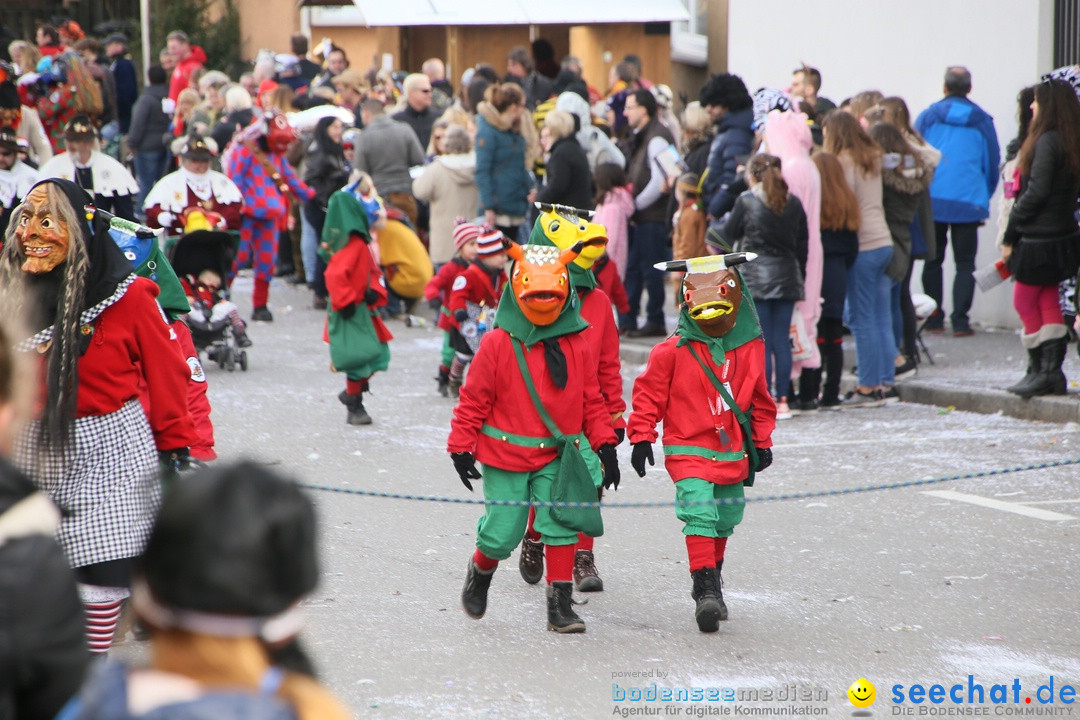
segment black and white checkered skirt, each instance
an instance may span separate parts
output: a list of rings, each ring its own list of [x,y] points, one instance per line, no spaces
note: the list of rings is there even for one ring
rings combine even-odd
[[[33,479],[40,489],[49,494],[63,513],[58,538],[72,568],[137,556],[142,552],[155,518],[161,495],[157,454],[150,425],[137,398],[111,414],[75,419],[74,444],[65,458],[56,453],[38,458],[38,423],[32,423],[20,434],[16,453],[17,465]]]

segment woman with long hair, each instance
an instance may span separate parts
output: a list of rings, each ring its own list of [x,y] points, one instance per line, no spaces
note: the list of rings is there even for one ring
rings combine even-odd
[[[849,113],[835,112],[827,117],[823,127],[825,150],[837,156],[844,170],[845,179],[858,201],[861,220],[858,233],[859,253],[849,273],[846,302],[850,328],[855,339],[858,380],[856,390],[843,402],[843,407],[879,407],[885,403],[883,392],[894,385],[894,344],[891,317],[891,282],[886,272],[893,255],[892,237],[885,219],[880,149],[867,134],[856,117]]]
[[[483,214],[487,225],[496,227],[512,240],[517,239],[519,226],[525,222],[529,212],[529,205],[535,195],[534,181],[529,171],[540,152],[533,123],[526,111],[525,96],[520,86],[513,83],[503,83],[489,86],[477,108],[476,178],[480,199],[479,213]]]
[[[317,297],[325,299],[327,294],[324,281],[325,263],[317,256],[318,240],[321,235],[329,199],[332,194],[346,185],[348,177],[342,140],[344,125],[340,118],[329,116],[320,119],[316,125],[311,142],[306,152],[303,181],[315,190],[315,198],[303,206],[304,221],[311,225],[313,231],[302,236],[301,251],[306,283],[313,288]]]
[[[1058,283],[1076,275],[1080,262],[1080,235],[1075,216],[1076,201],[1080,191],[1080,104],[1072,86],[1061,80],[1048,80],[1035,87],[1030,132],[1020,148],[1017,166],[1020,177],[1020,187],[1003,239],[1002,252],[1015,280],[1013,302],[1023,325],[1022,343],[1029,355],[1028,373],[1008,391],[1026,398],[1038,395],[1065,395],[1066,380],[1061,368],[1067,349],[1068,337],[1058,297]]]

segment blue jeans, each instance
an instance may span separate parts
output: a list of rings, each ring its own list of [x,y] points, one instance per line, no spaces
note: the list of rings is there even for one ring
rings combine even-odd
[[[628,314],[620,314],[620,328],[636,329],[643,290],[647,291],[646,324],[664,328],[663,306],[665,297],[664,272],[653,268],[654,263],[671,260],[671,249],[667,243],[667,226],[661,222],[647,222],[629,226],[628,251],[625,284],[630,310]]]
[[[755,305],[757,310],[765,344],[765,369],[767,382],[773,378],[773,370],[775,366],[775,376],[773,396],[778,399],[787,395],[791,379],[792,363],[791,346],[789,337],[794,305],[794,301],[786,300],[756,300]]]
[[[935,222],[937,248],[936,257],[925,261],[922,276],[923,291],[938,303],[939,313],[926,324],[930,327],[940,327],[941,311],[944,307],[943,298],[943,274],[942,267],[951,229],[955,272],[952,293],[953,308],[950,317],[953,330],[970,330],[970,321],[968,315],[972,305],[975,286],[973,274],[978,246],[978,223],[962,223],[954,224]]]
[[[137,152],[134,157],[134,163],[136,179],[139,186],[137,201],[136,213],[141,216],[143,212],[143,205],[147,195],[154,185],[165,173],[167,157],[166,151],[162,149],[161,151],[147,152]]]
[[[892,258],[893,248],[889,247],[860,252],[848,273],[847,314],[850,319],[850,327],[856,343],[856,359],[859,385],[865,387],[890,386],[894,385],[895,371],[894,361],[895,347],[892,326],[891,300],[892,280],[884,273]]]
[[[306,217],[306,213],[301,211],[300,215],[301,223],[301,253],[306,280],[309,285],[315,283],[317,252],[319,239],[315,228]]]

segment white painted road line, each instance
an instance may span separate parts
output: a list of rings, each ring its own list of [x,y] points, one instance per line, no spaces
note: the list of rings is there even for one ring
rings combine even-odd
[[[1051,521],[1057,521],[1076,520],[1073,516],[1013,503],[1005,502],[979,496],[947,490],[936,490],[934,491],[923,491],[922,494],[938,497],[944,499],[967,503],[983,507],[1009,512],[1037,519]]]

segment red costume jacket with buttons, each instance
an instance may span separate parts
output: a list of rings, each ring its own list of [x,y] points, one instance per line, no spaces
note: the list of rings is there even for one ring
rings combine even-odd
[[[199,208],[207,212],[216,212],[224,218],[227,229],[236,230],[240,228],[241,222],[241,211],[243,204],[242,200],[229,203],[218,202],[212,194],[207,200],[201,200],[190,188],[186,188],[186,201],[183,205],[184,208]],[[163,227],[159,220],[161,213],[172,209],[164,207],[161,203],[156,203],[145,209],[147,225],[153,228]],[[173,218],[169,226],[165,228],[168,234],[181,236],[184,232],[184,220],[178,213],[172,212]]]
[[[438,328],[448,331],[453,325],[449,311],[450,296],[452,287],[457,277],[466,271],[469,266],[468,262],[459,257],[456,257],[444,264],[440,269],[425,286],[424,298],[429,301],[437,297],[441,300],[443,308],[438,319]]]
[[[530,447],[501,440],[497,435],[505,433],[534,438],[549,438],[550,433],[537,412],[521,374],[511,342],[516,342],[506,331],[496,328],[488,333],[475,356],[453,417],[448,442],[448,453],[472,452],[480,463],[515,472],[530,472],[540,469],[557,457],[555,443],[545,443],[545,447]],[[566,357],[568,378],[566,388],[560,390],[551,379],[546,363],[544,343],[537,343],[524,351],[526,365],[544,407],[562,433],[573,436],[583,431],[592,449],[616,442],[615,434],[600,393],[596,373],[597,362],[582,332],[559,337],[558,341]]]
[[[627,434],[631,444],[643,441],[653,442],[657,437],[656,425],[663,420],[665,466],[674,481],[693,477],[719,484],[741,483],[748,475],[749,464],[744,452],[744,435],[735,415],[726,405],[704,371],[686,347],[676,347],[677,335],[654,347],[645,370],[635,381],[632,398],[633,411],[627,425]],[[757,338],[727,352],[723,368],[715,364],[706,345],[698,341],[690,341],[698,355],[724,384],[740,409],[749,416],[753,443],[756,448],[772,447],[771,435],[775,427],[775,403],[768,390],[764,372],[764,341]]]
[[[93,332],[87,351],[78,361],[78,385],[76,417],[98,416],[115,412],[130,400],[138,399],[144,382],[149,404],[148,417],[157,449],[164,450],[192,447],[198,439],[188,406],[188,381],[191,373],[172,330],[166,322],[156,301],[158,289],[151,279],[137,278],[120,299],[106,309],[93,323]]]
[[[586,292],[581,298],[580,315],[589,323],[589,327],[580,334],[585,337],[598,361],[597,375],[601,394],[609,416],[619,416],[611,422],[613,427],[620,428],[627,426],[623,416],[626,406],[623,396],[623,386],[619,353],[620,346],[618,331],[611,308],[611,299],[599,287]]]
[[[455,311],[466,309],[467,301],[478,305],[482,302],[488,307],[494,308],[497,304],[507,280],[506,272],[500,269],[496,275],[496,281],[492,283],[492,272],[483,266],[477,259],[463,272],[456,277],[452,285],[448,306],[450,321],[453,327],[460,329],[460,324],[453,318]]]

